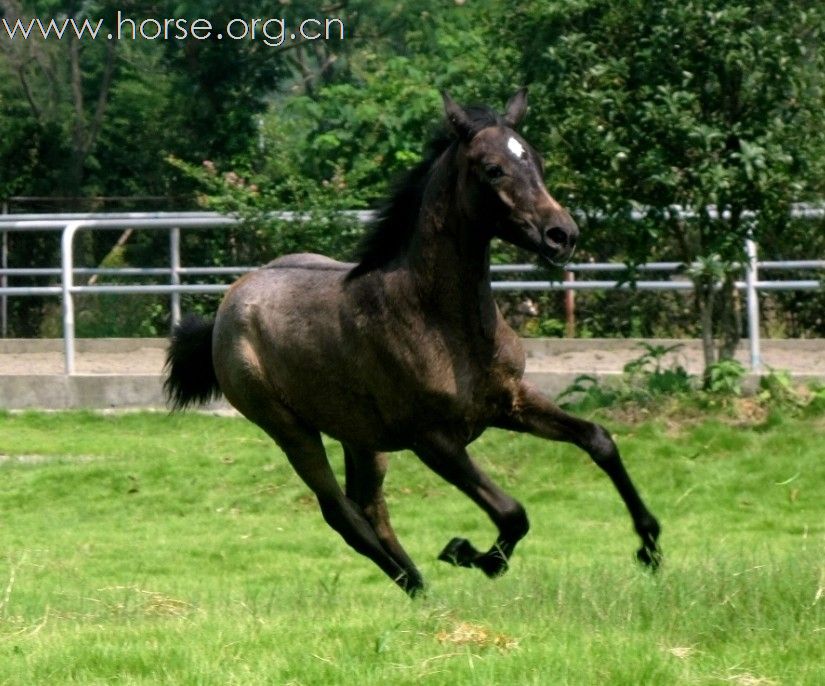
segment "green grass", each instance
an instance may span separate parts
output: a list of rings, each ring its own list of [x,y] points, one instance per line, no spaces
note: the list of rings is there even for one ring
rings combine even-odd
[[[451,536],[467,536],[479,546],[491,544],[495,532],[478,509],[407,454],[393,456],[387,486],[395,529],[429,582],[427,596],[411,602],[368,561],[351,551],[324,523],[313,500],[270,440],[245,420],[198,415],[0,414],[0,684],[628,684],[825,684],[825,422],[821,419],[775,419],[761,427],[738,427],[714,418],[680,426],[661,418],[634,425],[611,424],[632,475],[663,524],[664,568],[654,577],[632,564],[637,541],[618,497],[604,476],[576,449],[504,432],[488,432],[472,450],[497,480],[526,504],[533,526],[504,577],[491,582],[476,570],[454,569],[434,559]],[[329,443],[333,464],[341,471],[341,449]]]

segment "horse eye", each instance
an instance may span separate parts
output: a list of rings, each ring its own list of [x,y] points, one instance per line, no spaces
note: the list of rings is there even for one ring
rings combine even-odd
[[[503,168],[499,165],[489,165],[485,167],[485,173],[489,180],[494,180],[499,179],[505,175]]]

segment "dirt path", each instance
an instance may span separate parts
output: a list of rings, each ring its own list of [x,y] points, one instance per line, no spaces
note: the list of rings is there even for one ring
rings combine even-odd
[[[121,353],[96,351],[92,352],[80,352],[76,354],[75,363],[76,374],[116,374],[120,375],[139,374],[161,374],[164,362],[164,350],[160,348],[146,347]],[[31,374],[62,374],[64,370],[63,352],[49,351],[26,353],[19,352],[11,353],[0,353],[0,375]]]
[[[555,349],[544,349],[536,343],[528,342],[528,371],[569,371],[583,373],[620,372],[627,363],[637,359],[647,352],[641,341],[605,339],[598,341],[581,341],[581,347],[576,350],[574,342],[565,341],[570,347],[554,344]],[[784,370],[796,375],[815,375],[825,377],[825,340],[761,340],[761,359],[765,369]],[[700,342],[693,340],[685,341],[662,340],[646,342],[650,345],[668,347],[679,346],[661,359],[662,368],[670,368],[679,365],[692,374],[701,374],[704,368],[704,359]],[[749,370],[750,366],[750,353],[747,345],[741,345],[736,353],[736,358]]]
[[[528,371],[576,373],[619,372],[627,362],[637,358],[644,352],[639,341],[618,339],[584,340],[554,339],[535,339],[526,341]],[[76,357],[76,373],[98,375],[160,374],[164,365],[165,341],[158,339],[113,340],[109,341],[79,342]],[[64,365],[61,341],[51,341],[45,350],[42,341],[24,342],[2,341],[6,346],[0,346],[0,375],[34,374],[39,375],[62,374]],[[762,359],[767,366],[797,374],[825,376],[825,339],[812,340],[762,340]],[[680,348],[662,359],[664,366],[681,365],[693,374],[702,371],[702,355],[698,341],[649,341],[654,344],[667,346],[681,344]],[[736,357],[747,367],[749,363],[748,350],[742,345]]]

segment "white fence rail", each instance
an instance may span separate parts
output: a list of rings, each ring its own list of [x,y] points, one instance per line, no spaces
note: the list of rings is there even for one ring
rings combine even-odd
[[[0,263],[0,317],[5,337],[7,299],[11,297],[40,296],[58,296],[62,302],[65,374],[75,374],[75,338],[74,295],[83,294],[169,294],[172,324],[180,320],[180,295],[186,293],[199,294],[224,292],[230,284],[184,284],[181,277],[228,275],[238,275],[256,268],[247,266],[217,267],[183,267],[180,256],[180,231],[227,227],[238,225],[239,220],[214,213],[189,212],[185,213],[143,213],[0,215],[0,237],[2,241],[2,259]],[[169,230],[169,266],[160,268],[79,268],[74,266],[73,241],[80,231],[121,230],[127,229]],[[757,370],[761,369],[759,322],[759,290],[821,290],[824,284],[820,279],[764,280],[759,278],[759,271],[798,269],[825,270],[825,260],[785,261],[757,261],[757,245],[748,239],[746,246],[745,278],[735,283],[736,288],[746,293],[751,368]],[[632,284],[617,280],[516,280],[494,279],[494,290],[542,291],[551,290],[607,290],[615,288],[630,288],[653,291],[693,289],[693,283],[686,278],[677,280],[637,280]],[[55,268],[8,268],[8,233],[59,232],[61,240],[61,265]],[[74,276],[168,276],[169,284],[136,284],[76,285]],[[565,269],[573,274],[584,273],[622,272],[628,268],[623,263],[570,263]],[[59,277],[61,285],[43,286],[8,286],[8,277]],[[540,268],[531,264],[493,265],[492,270],[495,275],[535,272]],[[659,262],[638,266],[640,272],[676,272],[684,266],[677,262]],[[825,217],[825,208],[800,205],[793,208],[793,216],[810,219]],[[368,221],[373,215],[368,211],[347,212],[361,221]],[[296,219],[296,213],[283,212],[272,215],[285,220]]]

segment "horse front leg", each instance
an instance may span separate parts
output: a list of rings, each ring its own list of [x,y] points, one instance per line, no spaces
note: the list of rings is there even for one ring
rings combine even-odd
[[[493,546],[485,552],[478,551],[467,539],[453,538],[437,558],[456,566],[480,568],[489,578],[499,576],[507,570],[509,560],[519,540],[525,536],[529,528],[529,523],[523,506],[496,485],[472,460],[463,446],[451,445],[448,441],[426,441],[426,447],[416,447],[415,452],[424,463],[443,478],[467,495],[486,512],[498,529],[499,533]]]
[[[624,466],[615,443],[607,430],[600,425],[573,416],[561,410],[529,383],[521,383],[512,410],[497,425],[503,428],[530,433],[547,439],[572,443],[587,452],[596,464],[604,471],[614,484],[626,506],[643,544],[636,555],[639,562],[654,570],[659,566],[662,556],[658,541],[661,526],[645,505]]]

